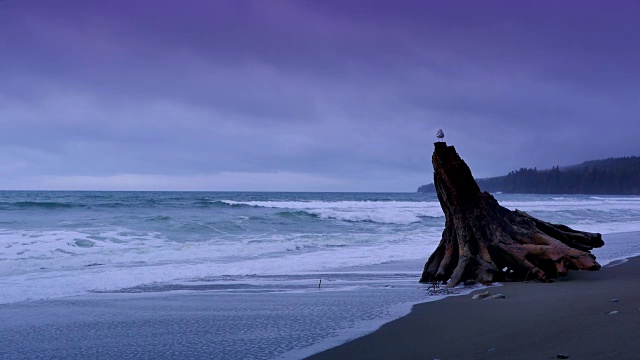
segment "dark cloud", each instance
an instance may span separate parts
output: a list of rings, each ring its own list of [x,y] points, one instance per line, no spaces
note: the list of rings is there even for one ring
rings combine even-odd
[[[236,189],[409,191],[430,180],[430,151],[436,128],[442,128],[478,177],[498,175],[523,166],[543,168],[611,156],[638,155],[637,97],[640,74],[635,69],[640,61],[638,6],[632,2],[602,3],[573,1],[515,4],[505,1],[439,3],[420,1],[215,1],[193,0],[180,2],[134,1],[8,1],[0,2],[0,49],[0,79],[0,188],[39,187],[74,187],[136,188],[207,189]],[[306,187],[294,186],[294,180],[310,182]]]

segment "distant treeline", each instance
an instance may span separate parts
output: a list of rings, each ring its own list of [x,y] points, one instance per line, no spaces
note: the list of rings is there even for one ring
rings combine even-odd
[[[553,194],[598,194],[621,195],[640,195],[640,157],[635,157],[612,158],[601,160],[588,161],[578,165],[561,168],[556,166],[551,169],[542,170],[523,168],[511,172],[505,176],[482,179],[476,179],[482,191],[512,193]],[[419,186],[418,192],[436,192],[433,184]]]

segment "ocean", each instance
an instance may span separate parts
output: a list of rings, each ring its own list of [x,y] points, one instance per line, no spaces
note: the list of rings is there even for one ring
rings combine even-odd
[[[146,192],[95,192],[1,191],[0,202],[0,357],[59,358],[125,358],[151,358],[186,358],[202,350],[212,359],[298,359],[374,330],[386,322],[407,314],[414,303],[436,300],[418,281],[425,261],[438,244],[445,220],[435,194],[415,193]],[[640,243],[611,234],[640,231],[640,196],[540,195],[497,195],[497,200],[506,208],[522,210],[542,220],[565,224],[576,229],[602,233],[606,246],[594,251],[601,264],[640,254]],[[189,319],[188,330],[163,335],[180,321]],[[99,333],[87,336],[87,329],[98,322]],[[144,342],[145,346],[134,345],[133,339]]]

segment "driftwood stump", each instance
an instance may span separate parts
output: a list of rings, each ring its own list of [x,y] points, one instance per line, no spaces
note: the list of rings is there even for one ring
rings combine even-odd
[[[566,275],[569,269],[599,270],[600,266],[590,250],[604,245],[600,234],[577,231],[563,225],[552,224],[536,219],[521,211],[512,211],[499,205],[493,196],[486,192],[481,192],[467,165],[459,156],[453,146],[447,146],[445,142],[436,142],[432,160],[434,171],[434,182],[438,198],[445,215],[446,220],[441,242],[426,263],[420,282],[442,282],[451,287],[468,280],[474,280],[485,285],[494,281],[520,281],[529,280],[550,281],[554,278]]]

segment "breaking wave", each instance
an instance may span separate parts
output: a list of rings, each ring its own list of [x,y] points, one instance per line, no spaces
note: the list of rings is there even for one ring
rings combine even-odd
[[[284,216],[299,216],[305,213],[317,218],[350,222],[368,222],[384,224],[396,224],[403,225],[420,222],[427,218],[438,218],[444,216],[438,202],[410,202],[388,201],[338,201],[334,202],[312,201],[254,201],[242,202],[227,200],[216,201],[231,206],[247,206],[259,208],[284,209],[289,211],[277,213]]]

